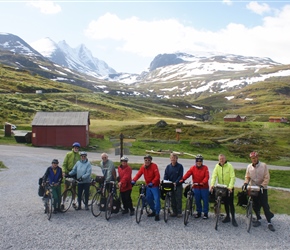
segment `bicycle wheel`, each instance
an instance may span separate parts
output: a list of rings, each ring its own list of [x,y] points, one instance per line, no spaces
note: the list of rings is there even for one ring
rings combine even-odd
[[[170,198],[169,194],[166,194],[164,204],[164,221],[166,222],[168,221],[168,217],[170,212]]]
[[[96,217],[98,217],[99,216],[101,212],[100,207],[101,199],[101,195],[98,191],[94,196],[92,200],[91,209],[92,214]]]
[[[193,199],[189,196],[186,201],[186,205],[184,213],[184,225],[187,225],[188,223],[189,216],[192,210],[191,204],[192,206],[192,200],[190,199]]]
[[[221,198],[219,196],[218,198],[215,205],[215,230],[219,229],[218,228],[218,225],[220,214]]]
[[[68,189],[64,191],[61,197],[62,204],[61,205],[61,212],[65,212],[69,209],[71,205],[73,200],[73,196],[72,191],[71,189]]]
[[[190,215],[193,216],[196,206],[195,198],[196,197],[192,196],[192,200],[191,207]]]
[[[252,201],[249,201],[249,202],[246,209],[246,218],[247,232],[249,233],[251,228],[252,222]]]
[[[50,191],[48,195],[47,194],[46,203],[46,212],[48,220],[52,219],[51,218],[53,206],[53,199],[52,194]]]
[[[136,221],[138,224],[141,220],[141,219],[143,212],[143,204],[141,196],[140,198],[139,196],[136,208]]]
[[[113,204],[113,194],[110,194],[108,198],[106,203],[106,207],[105,216],[107,220],[109,220],[111,216]]]
[[[88,206],[91,206],[92,202],[94,196],[97,191],[97,187],[93,185],[91,185],[89,191]],[[82,196],[82,200],[85,205],[85,193],[83,192]]]

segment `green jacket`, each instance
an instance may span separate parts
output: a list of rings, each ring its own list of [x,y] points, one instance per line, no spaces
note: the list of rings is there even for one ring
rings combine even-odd
[[[77,162],[78,161],[79,161],[81,157],[80,158],[79,152],[74,152],[72,148],[72,151],[67,153],[64,160],[62,165],[62,169],[65,174],[67,174],[72,170],[74,166]]]
[[[229,189],[231,189],[234,187],[235,181],[235,174],[233,166],[229,163],[227,162],[222,166],[218,164],[217,163],[213,171],[213,173],[211,179],[211,186],[214,186],[216,182],[216,178],[218,184],[222,184],[227,185],[228,190]]]

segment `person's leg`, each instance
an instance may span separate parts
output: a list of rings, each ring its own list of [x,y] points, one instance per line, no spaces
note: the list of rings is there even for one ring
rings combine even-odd
[[[181,184],[180,186],[178,186],[176,187],[175,196],[176,203],[177,215],[181,215],[182,213],[182,196],[183,188]]]
[[[176,198],[177,194],[177,189],[173,191],[172,190],[171,197],[171,207],[173,212],[172,216],[176,216],[178,212],[177,209],[177,196]]]
[[[261,220],[260,212],[261,208],[261,193],[259,193],[258,196],[254,197],[253,198],[253,209],[256,215],[257,219],[257,221]]]
[[[203,208],[202,210],[204,214],[204,219],[206,216],[206,218],[208,217],[209,205],[209,189],[201,189],[201,198],[203,202]]]
[[[85,208],[88,209],[88,203],[89,197],[90,183],[84,183],[84,187],[85,201]]]
[[[196,205],[196,207],[197,215],[194,217],[197,218],[201,217],[202,208],[201,201],[201,190],[196,188],[194,190],[194,194]]]
[[[229,198],[227,193],[226,197],[223,198],[225,211],[226,211],[226,216],[222,222],[225,223],[230,222],[229,207]]]
[[[57,209],[60,210],[61,202],[61,185],[58,185],[56,189],[57,193],[56,191],[57,195],[57,200],[56,198],[57,204]]]
[[[233,188],[231,194],[230,192],[229,203],[231,213],[232,221],[233,226],[237,227],[238,225],[235,219],[235,213],[234,198],[234,190]]]
[[[153,188],[146,187],[146,198],[147,202],[150,207],[150,208],[155,215],[156,212],[154,202],[154,197],[152,191],[151,191]]]
[[[263,208],[264,213],[266,217],[268,223],[271,223],[271,219],[275,216],[274,215],[270,210],[270,207],[268,203],[268,198],[267,189],[263,189],[263,193],[261,195],[261,205]]]
[[[78,209],[81,209],[82,195],[84,188],[84,184],[82,183],[78,183]]]
[[[57,202],[58,196],[57,191],[57,187],[53,186],[52,189],[52,193],[54,200],[54,204],[53,202],[54,207],[54,211],[58,210],[56,209],[57,207]]]

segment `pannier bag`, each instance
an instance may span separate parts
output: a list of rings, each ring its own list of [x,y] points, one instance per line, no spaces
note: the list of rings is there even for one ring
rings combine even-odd
[[[245,191],[241,191],[243,192],[238,192],[237,196],[238,198],[238,200],[237,205],[241,206],[245,207],[243,206],[247,206],[248,200],[247,192]]]
[[[106,211],[106,201],[107,201],[106,197],[101,197],[100,202],[100,211]]]
[[[220,195],[221,197],[225,197],[228,193],[228,190],[226,185],[217,184],[215,187],[215,193],[216,197]]]
[[[188,191],[190,191],[190,185],[187,185],[184,189],[184,190],[183,194],[186,199],[187,197]],[[194,196],[194,192],[192,190],[192,192]]]
[[[209,192],[209,203],[215,203],[216,199],[215,193],[215,189],[213,189],[212,192]]]
[[[100,184],[103,184],[105,179],[104,176],[96,176],[95,181]]]
[[[42,185],[43,181],[43,177],[41,177],[40,179],[39,177],[38,184],[39,184],[38,191],[38,195],[41,197],[45,196],[44,195],[45,190],[43,186]]]
[[[258,196],[258,195],[260,191],[260,187],[258,186],[247,186],[248,195],[251,196]]]
[[[121,203],[120,198],[114,198],[113,201],[112,213],[118,213],[120,209],[121,205]]]

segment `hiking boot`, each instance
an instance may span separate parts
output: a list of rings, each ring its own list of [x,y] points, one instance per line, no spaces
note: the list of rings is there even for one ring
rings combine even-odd
[[[171,215],[170,213],[170,217],[177,217],[177,214],[176,213],[172,213]]]
[[[230,222],[230,218],[231,217],[227,216],[222,220],[223,223],[227,223]]]
[[[57,214],[57,210],[55,209],[54,208],[53,214]]]
[[[64,204],[61,204],[60,210],[63,211],[65,209]]]
[[[130,216],[133,216],[135,211],[134,209],[130,211]]]
[[[156,214],[155,217],[155,221],[160,221],[159,214]]]
[[[204,213],[203,219],[208,219],[208,213]]]
[[[147,215],[149,217],[154,217],[155,216],[155,212],[153,212]]]
[[[72,204],[73,208],[77,209],[77,207],[76,203],[74,203]]]
[[[194,218],[200,218],[201,217],[201,213],[198,213],[194,215]]]
[[[257,221],[253,221],[253,227],[258,227],[262,224],[261,223],[258,219]]]
[[[232,224],[234,227],[238,227],[238,225],[235,219],[232,219]]]
[[[177,218],[179,218],[183,217],[182,213],[178,214],[177,213]]]
[[[77,210],[81,210],[82,209],[81,206],[79,206],[75,209]]]
[[[89,210],[89,209],[88,205],[85,205],[85,210]]]
[[[122,214],[126,214],[130,212],[127,210],[122,210]]]
[[[272,224],[268,224],[268,228],[269,230],[274,232],[275,230]]]

